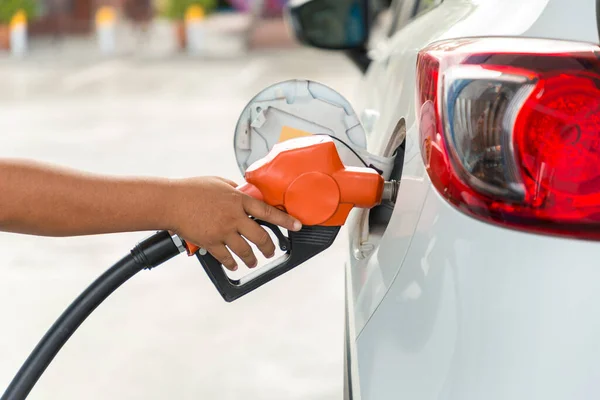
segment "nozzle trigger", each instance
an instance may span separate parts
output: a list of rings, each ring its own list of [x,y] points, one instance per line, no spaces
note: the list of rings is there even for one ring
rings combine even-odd
[[[260,224],[265,226],[274,232],[279,241],[279,248],[286,253],[250,274],[239,279],[231,279],[227,274],[223,265],[209,253],[201,254],[197,252],[196,254],[205,271],[225,301],[231,302],[239,298],[287,272],[330,247],[340,230],[340,226],[305,226],[298,232],[289,231],[289,237],[284,236],[278,226],[259,220],[255,220]]]

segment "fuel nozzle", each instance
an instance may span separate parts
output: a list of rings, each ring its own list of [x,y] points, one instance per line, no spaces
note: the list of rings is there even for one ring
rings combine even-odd
[[[392,181],[385,181],[384,183],[382,195],[382,201],[389,201],[393,203],[397,202],[396,201],[397,196],[399,187],[399,182],[395,180],[390,180]]]
[[[237,280],[229,278],[220,263],[210,254],[188,246],[188,253],[196,255],[210,278],[226,301],[233,301],[297,266],[325,250],[332,244],[353,207],[369,209],[388,201],[395,201],[399,186],[397,180],[385,181],[382,175],[372,167],[347,167],[343,164],[333,140],[326,136],[309,135],[283,141],[275,145],[268,155],[252,164],[245,172],[245,183],[239,190],[270,205],[284,210],[304,224],[299,232],[288,232],[289,237],[285,237],[277,226],[261,221],[256,221],[273,231],[279,240],[279,246],[286,254],[254,272]]]

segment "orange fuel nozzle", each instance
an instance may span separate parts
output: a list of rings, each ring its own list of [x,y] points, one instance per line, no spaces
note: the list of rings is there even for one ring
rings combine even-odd
[[[340,226],[344,224],[351,209],[355,207],[364,208],[371,208],[381,203],[384,186],[384,178],[373,169],[369,168],[347,167],[342,163],[333,140],[326,136],[311,135],[286,141],[275,145],[269,154],[249,167],[245,174],[246,183],[256,189],[244,188],[261,194],[264,202],[281,209],[298,219],[305,225]]]
[[[255,220],[260,224],[268,228],[277,236],[280,248],[285,254],[257,271],[238,279],[232,279],[225,272],[221,263],[208,253],[198,251],[198,247],[186,245],[189,254],[195,254],[218,291],[226,301],[231,302],[298,266],[330,247],[353,207],[370,208],[381,203],[382,199],[394,199],[397,189],[395,182],[387,182],[372,168],[345,167],[342,162],[333,141],[330,137],[318,135],[308,136],[286,140],[274,146],[267,156],[251,165],[245,172],[246,183],[238,188],[249,195],[287,212],[301,221],[303,228],[286,236],[275,226],[264,221]]]
[[[245,172],[246,183],[238,188],[244,192],[284,211],[296,218],[306,226],[340,226],[344,224],[353,207],[371,208],[381,203],[384,190],[384,178],[373,169],[365,167],[347,167],[342,163],[333,140],[329,136],[312,135],[292,139],[276,144],[267,156],[251,165]],[[188,254],[193,254],[199,249],[195,246],[188,245]]]

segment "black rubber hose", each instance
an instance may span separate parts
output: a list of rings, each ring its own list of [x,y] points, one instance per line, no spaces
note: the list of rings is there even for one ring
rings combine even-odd
[[[21,400],[25,399],[40,377],[63,346],[75,331],[83,322],[105,299],[130,278],[143,269],[150,269],[179,254],[180,250],[174,243],[169,233],[165,231],[161,231],[140,243],[125,257],[119,261],[94,281],[63,313],[48,331],[35,348],[20,369],[2,396],[0,400]]]

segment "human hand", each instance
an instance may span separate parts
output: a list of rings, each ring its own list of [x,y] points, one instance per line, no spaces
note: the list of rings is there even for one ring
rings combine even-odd
[[[170,217],[172,230],[187,241],[205,249],[227,268],[233,271],[237,269],[236,262],[228,248],[241,258],[250,269],[256,266],[257,260],[248,242],[254,243],[267,259],[275,254],[275,246],[266,230],[250,218],[249,215],[292,231],[300,230],[302,226],[299,221],[282,211],[250,196],[236,189],[237,183],[218,177],[200,177],[175,181],[172,193],[175,197],[172,202],[175,206]]]

